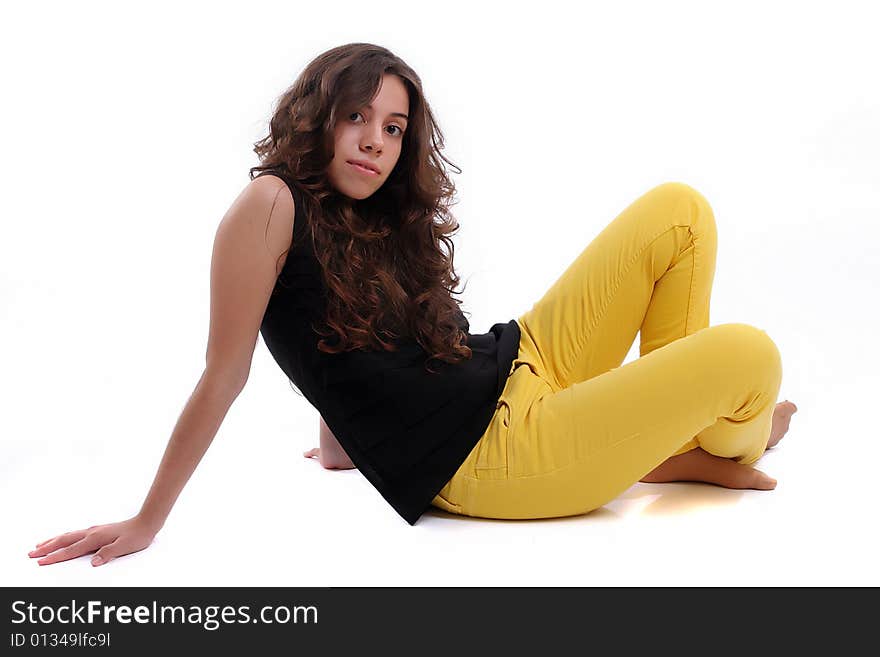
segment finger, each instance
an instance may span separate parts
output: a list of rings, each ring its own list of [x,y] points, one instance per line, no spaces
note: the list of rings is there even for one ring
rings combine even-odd
[[[76,530],[64,533],[50,538],[40,542],[35,547],[39,547],[48,543],[51,541],[68,537],[82,534],[87,531],[94,528],[96,526],[94,526],[81,530]]]
[[[111,543],[99,549],[93,557],[92,556],[91,564],[96,567],[107,563],[116,557],[120,551],[117,538]]]
[[[93,536],[89,536],[77,542],[56,551],[38,561],[38,565],[48,565],[78,557],[95,549],[100,542]]]
[[[51,541],[62,537],[67,535],[71,533],[72,532],[68,532],[63,534],[55,536],[40,542],[41,543],[37,543],[35,547],[39,547]]]
[[[44,542],[37,548],[28,553],[30,557],[41,557],[60,548],[63,548],[80,540],[85,536],[86,532],[82,530],[66,533]]]

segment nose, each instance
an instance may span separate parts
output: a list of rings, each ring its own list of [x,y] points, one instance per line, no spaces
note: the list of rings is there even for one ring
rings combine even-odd
[[[362,145],[365,149],[371,152],[380,152],[383,144],[382,138],[374,132],[368,132],[363,140]]]

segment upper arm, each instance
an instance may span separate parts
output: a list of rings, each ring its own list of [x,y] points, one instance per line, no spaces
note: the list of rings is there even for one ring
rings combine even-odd
[[[294,216],[294,203],[289,189],[283,181],[274,176],[267,175],[253,179],[238,196],[224,215],[215,233],[210,272],[210,323],[205,369],[243,386],[247,379],[260,327],[270,297],[292,241]]]

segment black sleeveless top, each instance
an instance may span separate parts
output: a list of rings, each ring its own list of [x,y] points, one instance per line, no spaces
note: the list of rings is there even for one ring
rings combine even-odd
[[[455,364],[432,360],[433,374],[425,370],[426,351],[412,338],[397,340],[397,352],[356,350],[334,354],[317,351],[319,336],[311,325],[321,326],[326,304],[326,289],[306,224],[307,220],[300,189],[286,171],[265,170],[255,177],[272,173],[284,181],[293,195],[295,210],[293,242],[266,309],[260,332],[274,360],[320,414],[354,465],[407,522],[413,526],[472,451],[490,423],[514,359],[518,356],[520,329],[515,320],[493,325],[488,333],[471,335],[467,319],[460,313],[460,327],[468,333],[467,346],[474,352],[471,359]]]

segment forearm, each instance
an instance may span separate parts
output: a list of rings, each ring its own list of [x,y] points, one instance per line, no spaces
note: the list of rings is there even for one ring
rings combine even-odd
[[[230,383],[227,379],[211,374],[206,370],[200,379],[175,425],[153,483],[138,515],[158,527],[162,526],[177,498],[210,445],[226,414],[241,390],[242,386]]]
[[[327,468],[344,469],[351,469],[356,467],[336,439],[334,435],[321,417],[320,422],[320,461],[323,467]]]

